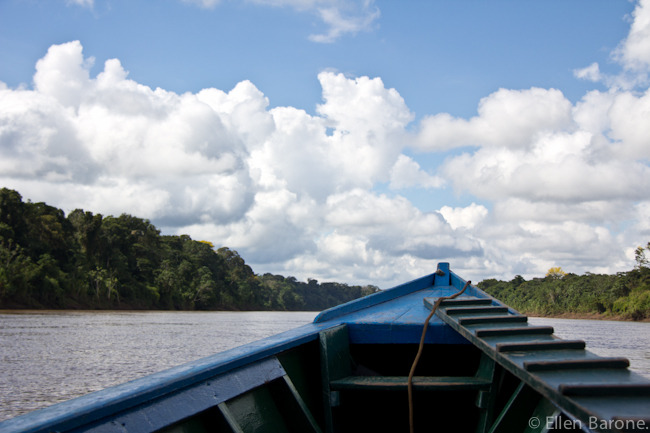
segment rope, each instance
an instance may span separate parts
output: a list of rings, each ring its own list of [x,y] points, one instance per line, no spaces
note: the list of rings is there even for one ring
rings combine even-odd
[[[461,295],[471,283],[471,281],[467,281],[462,290],[452,295],[438,298],[438,299],[433,306],[430,313],[425,321],[417,354],[412,365],[408,378],[407,384],[408,392],[409,414],[410,433],[414,433],[414,418],[413,395],[413,379],[415,371],[423,350],[426,332],[428,328],[429,322],[437,309],[443,300],[453,299]]]

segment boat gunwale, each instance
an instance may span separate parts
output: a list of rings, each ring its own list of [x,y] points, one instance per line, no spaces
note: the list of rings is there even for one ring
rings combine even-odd
[[[87,394],[15,417],[0,422],[0,433],[6,433],[18,431],[22,433],[35,433],[56,430],[64,431],[74,429],[108,417],[114,416],[144,402],[164,397],[212,378],[318,339],[320,331],[346,323],[343,318],[348,315],[434,286],[449,286],[451,274],[448,263],[440,263],[438,267],[446,272],[445,278],[436,278],[431,274],[350,302],[322,311],[311,323],[243,345],[117,385]]]

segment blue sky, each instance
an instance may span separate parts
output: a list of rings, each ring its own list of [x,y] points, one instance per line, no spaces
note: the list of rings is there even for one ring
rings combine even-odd
[[[437,261],[447,261],[473,279],[541,275],[552,265],[573,272],[615,272],[633,267],[633,248],[650,240],[648,198],[650,145],[644,120],[650,120],[648,81],[650,34],[646,18],[650,8],[647,0],[487,1],[188,0],[132,1],[104,0],[2,1],[0,5],[0,132],[0,182],[35,201],[44,201],[68,210],[78,207],[106,214],[126,212],[148,218],[168,233],[186,233],[237,249],[256,271],[386,286],[429,272]]]
[[[290,105],[312,112],[321,99],[321,89],[316,77],[320,71],[330,68],[354,76],[381,77],[387,87],[396,88],[416,115],[444,112],[464,116],[475,115],[477,100],[500,88],[554,87],[560,89],[574,102],[593,86],[575,79],[572,71],[598,61],[602,68],[611,69],[610,53],[626,35],[630,25],[625,19],[635,6],[627,0],[575,0],[551,3],[538,1],[444,1],[375,2],[368,8],[380,14],[365,30],[341,36],[331,43],[313,43],[308,35],[326,33],[327,27],[313,11],[236,1],[223,1],[208,9],[174,0],[152,2],[96,0],[92,8],[59,1],[38,2],[19,0],[4,0],[0,6],[2,35],[0,76],[11,86],[30,82],[36,62],[52,44],[80,40],[87,55],[97,59],[92,72],[97,73],[107,58],[118,58],[129,72],[129,77],[139,83],[180,93],[198,91],[206,87],[229,89],[243,79],[251,80],[270,100],[272,106]]]

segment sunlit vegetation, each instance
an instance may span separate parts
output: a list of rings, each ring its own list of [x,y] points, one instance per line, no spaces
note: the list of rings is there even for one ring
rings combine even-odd
[[[378,291],[374,286],[354,286],[338,283],[299,282],[294,278],[268,274],[257,276],[237,252],[226,247],[215,249],[212,242],[192,240],[188,235],[166,236],[147,220],[124,214],[118,217],[106,216],[78,209],[66,216],[63,211],[43,203],[24,202],[18,192],[4,188],[0,190],[0,308],[59,308],[224,310],[321,310]]]
[[[646,248],[640,247],[636,250],[637,265],[633,270],[612,275],[592,274],[578,275],[566,273],[559,268],[551,268],[544,278],[537,278],[527,281],[522,276],[516,276],[512,281],[501,281],[493,279],[483,280],[478,287],[524,314],[546,316],[566,315],[580,317],[618,318],[636,320],[650,319],[650,269],[645,258],[650,249],[650,242]]]
[[[376,286],[354,286],[332,282],[320,283],[312,278],[302,283],[295,278],[269,274],[257,275],[237,252],[226,247],[215,248],[211,241],[193,240],[188,235],[164,236],[150,221],[125,214],[117,217],[98,214],[78,209],[66,216],[63,211],[43,203],[24,202],[18,192],[4,188],[0,190],[0,308],[169,309],[196,310],[320,310],[376,292]],[[549,269],[545,277],[526,280],[519,275],[510,281],[484,280],[477,285],[500,300],[525,314],[546,316],[567,314],[631,319],[635,320],[650,319],[650,244],[635,250],[636,265],[633,270],[612,275],[565,273],[560,266]]]

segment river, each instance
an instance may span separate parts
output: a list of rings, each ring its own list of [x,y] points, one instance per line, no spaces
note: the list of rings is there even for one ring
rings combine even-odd
[[[0,421],[40,408],[127,381],[300,326],[313,320],[315,312],[108,312],[33,311],[29,312],[0,312]],[[531,323],[553,325],[559,337],[570,339],[585,339],[589,350],[604,356],[623,356],[630,359],[632,369],[650,377],[650,323],[530,318]]]

